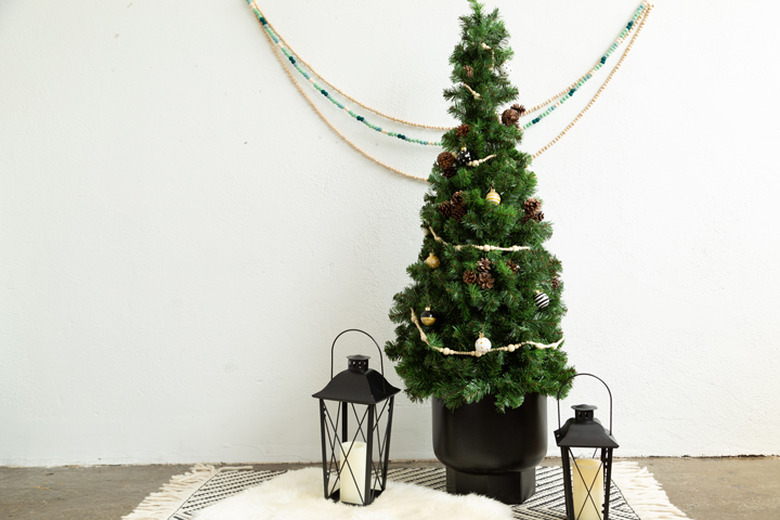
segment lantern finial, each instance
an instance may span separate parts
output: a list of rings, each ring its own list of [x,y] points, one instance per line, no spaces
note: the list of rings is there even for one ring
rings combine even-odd
[[[369,356],[361,355],[347,355],[348,363],[348,368],[350,372],[365,373],[368,371],[369,365],[368,361],[370,358]]]
[[[573,405],[572,407],[575,411],[575,419],[577,423],[593,422],[594,418],[594,412],[597,408],[596,406],[587,404],[582,404],[578,405]]]

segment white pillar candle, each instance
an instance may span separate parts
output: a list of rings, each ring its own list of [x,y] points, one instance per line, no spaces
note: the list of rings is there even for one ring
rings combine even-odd
[[[574,459],[574,466],[572,470],[572,478],[574,517],[580,520],[601,520],[604,497],[603,474],[603,466],[599,459]],[[590,488],[590,497],[587,495]]]
[[[354,443],[342,445],[339,461],[340,501],[355,504],[362,504],[365,500],[366,496],[365,491],[365,479],[367,447],[365,442],[354,441]]]

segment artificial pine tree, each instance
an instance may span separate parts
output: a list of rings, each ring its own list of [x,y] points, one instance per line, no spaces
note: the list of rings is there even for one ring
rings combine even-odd
[[[429,177],[430,187],[421,210],[422,228],[425,234],[418,261],[406,268],[414,283],[395,296],[390,318],[397,324],[396,339],[385,346],[387,357],[397,361],[396,370],[405,382],[407,395],[418,401],[434,395],[448,408],[453,409],[494,395],[498,411],[521,406],[527,394],[555,395],[574,373],[560,347],[564,336],[559,324],[566,309],[561,299],[560,262],[541,245],[553,234],[535,194],[536,177],[528,168],[532,157],[515,149],[523,135],[516,122],[525,109],[515,103],[518,93],[500,67],[514,55],[507,43],[509,36],[496,10],[486,15],[477,0],[471,0],[471,15],[461,17],[462,40],[450,57],[453,86],[443,93],[451,103],[449,112],[463,124],[443,135],[444,152],[436,159]],[[426,311],[425,324],[418,318]]]

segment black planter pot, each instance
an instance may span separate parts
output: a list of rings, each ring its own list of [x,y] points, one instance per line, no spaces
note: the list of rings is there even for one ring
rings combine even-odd
[[[496,411],[492,396],[476,403],[464,406],[452,411],[445,408],[441,400],[436,398],[432,399],[433,446],[435,455],[446,467],[448,492],[456,494],[478,493],[511,504],[521,503],[535,493],[535,466],[545,458],[547,450],[547,396],[533,394],[526,396],[522,406],[502,414]]]

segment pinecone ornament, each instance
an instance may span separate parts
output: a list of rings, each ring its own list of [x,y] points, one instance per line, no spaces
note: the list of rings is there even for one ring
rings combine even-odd
[[[518,126],[518,122],[520,117],[525,113],[525,108],[521,105],[515,104],[508,108],[502,113],[501,118],[502,123],[506,126]]]
[[[535,213],[541,209],[541,203],[538,199],[534,198],[528,198],[523,204],[524,212],[528,215]]]
[[[468,78],[472,78],[474,75],[474,69],[472,66],[468,65],[467,64],[464,68],[465,71]]]
[[[460,221],[465,215],[466,214],[466,210],[465,205],[452,205],[452,212],[451,217],[458,221]]]
[[[464,197],[462,191],[458,191],[453,194],[451,201],[452,211],[451,216],[457,220],[461,220],[466,213],[466,205]]]
[[[459,190],[452,195],[451,200],[451,204],[456,205],[465,206],[465,200],[463,196],[463,191]]]
[[[450,218],[452,215],[452,205],[450,201],[446,201],[439,204],[437,208],[442,217],[446,218]]]
[[[477,282],[482,289],[492,289],[494,285],[495,280],[489,272],[480,272],[477,278]]]
[[[457,159],[455,155],[449,152],[445,151],[438,155],[437,159],[437,163],[441,170],[444,177],[449,178],[453,177],[457,172],[456,161]]]
[[[551,287],[555,290],[559,289],[561,284],[560,278],[556,276],[555,275],[551,281]]]
[[[462,124],[456,128],[456,136],[460,138],[466,136],[471,129],[471,126],[468,124]]]
[[[478,261],[477,266],[479,273],[489,273],[491,269],[491,262],[486,258],[482,258]]]
[[[477,273],[472,270],[468,270],[463,273],[463,282],[467,284],[473,284],[477,282],[477,277],[478,279]]]
[[[511,260],[506,260],[506,265],[511,269],[513,273],[517,273],[519,269],[519,267],[517,263]]]
[[[522,218],[520,222],[525,223],[530,220],[534,220],[536,222],[540,222],[545,219],[544,218],[544,213],[540,211],[531,215],[527,215],[523,217]]]
[[[450,201],[446,201],[439,204],[437,208],[441,215],[448,219],[450,217],[460,221],[466,213],[466,206],[462,191],[458,191],[453,194]]]
[[[521,220],[524,223],[529,220],[533,220],[537,222],[541,222],[544,218],[544,214],[541,210],[541,203],[538,199],[534,198],[529,198],[524,202],[523,207],[526,214]]]

